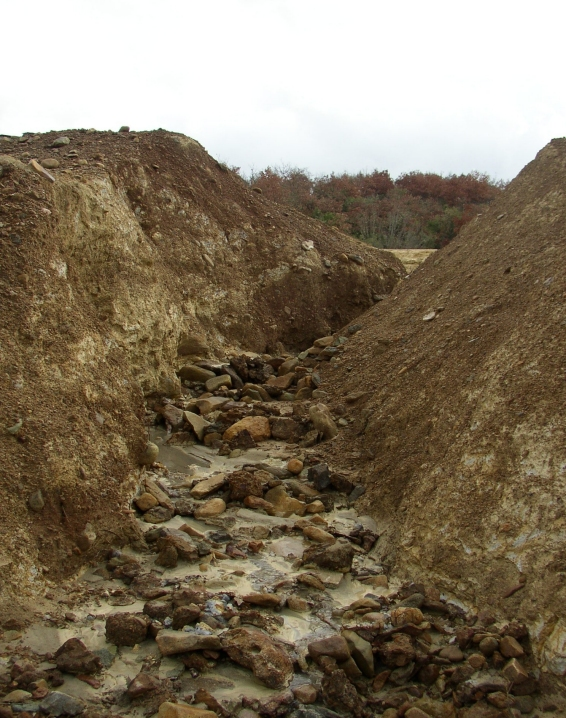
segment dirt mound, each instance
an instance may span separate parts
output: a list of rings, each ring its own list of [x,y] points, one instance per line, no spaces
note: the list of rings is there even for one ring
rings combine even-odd
[[[529,623],[537,659],[546,671],[562,676],[566,671],[565,551],[564,546],[566,466],[565,405],[566,280],[562,269],[566,264],[566,139],[555,140],[545,147],[485,213],[470,224],[456,241],[427,260],[382,303],[357,320],[362,327],[324,373],[322,387],[333,394],[333,409],[354,420],[328,448],[328,458],[358,472],[367,489],[359,506],[376,517],[382,534],[378,543],[385,569],[427,580],[473,605],[492,605],[503,617],[512,615]]]
[[[397,259],[270,202],[209,156],[195,140],[162,131],[141,134],[82,131],[0,138],[0,290],[2,298],[0,329],[0,456],[3,516],[0,547],[0,579],[5,600],[16,591],[21,598],[42,588],[41,574],[54,578],[71,572],[114,538],[118,542],[132,539],[127,499],[135,482],[137,461],[145,445],[143,394],[154,392],[174,395],[180,386],[175,372],[190,357],[221,357],[232,346],[259,351],[308,347],[315,337],[328,334],[390,292],[403,270]],[[51,182],[28,162],[36,158],[55,179]]]

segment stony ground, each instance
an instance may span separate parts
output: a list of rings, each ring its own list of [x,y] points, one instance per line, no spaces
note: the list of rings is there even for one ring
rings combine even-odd
[[[110,551],[105,562],[47,593],[45,611],[32,622],[6,628],[0,639],[1,718],[18,713],[55,715],[151,715],[159,711],[160,718],[271,717],[315,718],[387,716],[487,718],[559,714],[561,698],[541,694],[527,629],[518,621],[498,621],[489,609],[466,606],[429,583],[399,582],[389,578],[377,557],[380,538],[377,523],[354,508],[365,490],[352,472],[339,472],[321,459],[321,452],[348,422],[327,407],[318,368],[326,361],[334,361],[351,339],[347,336],[323,337],[300,356],[234,355],[229,363],[189,362],[179,372],[183,380],[181,395],[152,397],[147,403],[146,422],[151,436],[132,506],[140,537],[126,549]]]

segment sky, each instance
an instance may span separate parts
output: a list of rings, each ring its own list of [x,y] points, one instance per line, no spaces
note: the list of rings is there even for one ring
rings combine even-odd
[[[498,0],[467,2],[436,0],[221,0],[4,0],[1,7],[0,135],[78,128],[150,130],[161,127],[196,138],[215,158],[248,172],[284,164],[309,170],[313,175],[388,169],[392,176],[415,170],[448,174],[477,170],[503,180],[512,179],[551,138],[566,136],[566,101],[564,25],[566,5],[555,1]]]

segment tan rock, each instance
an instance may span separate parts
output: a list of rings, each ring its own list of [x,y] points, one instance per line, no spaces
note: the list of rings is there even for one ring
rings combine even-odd
[[[139,462],[142,466],[151,466],[157,460],[159,452],[159,447],[152,442],[148,442],[146,446],[144,451],[140,457]]]
[[[327,337],[322,337],[314,341],[314,347],[320,348],[322,349],[332,345],[334,338],[333,336],[325,336]]]
[[[324,505],[321,501],[317,499],[306,505],[306,513],[313,514],[323,513],[326,510]]]
[[[174,512],[175,506],[173,502],[161,488],[153,480],[148,478],[145,483],[146,492],[154,496],[159,504],[160,505],[169,510]]]
[[[384,575],[378,575],[376,576],[372,576],[364,580],[364,584],[373,585],[371,586],[377,587],[388,588],[388,578]]]
[[[216,377],[215,372],[190,364],[181,368],[178,373],[179,376],[182,380],[198,382],[204,383],[210,379]]]
[[[223,387],[232,388],[232,379],[229,375],[225,374],[218,376],[214,376],[207,380],[205,384],[207,391],[213,392]]]
[[[303,469],[303,462],[297,459],[291,459],[287,465],[287,470],[294,475],[298,475]]]
[[[301,516],[304,515],[307,506],[302,502],[289,496],[286,492],[283,486],[276,486],[268,491],[265,495],[265,500],[274,505],[275,516],[286,517],[296,514]]]
[[[197,436],[200,441],[203,441],[205,429],[210,426],[210,422],[206,421],[202,416],[189,411],[184,411],[184,417],[185,421],[189,424]]]
[[[343,636],[337,634],[326,638],[315,640],[308,644],[308,651],[310,656],[316,661],[323,656],[328,656],[335,659],[339,663],[350,659],[350,652],[347,641]]]
[[[264,510],[267,514],[271,516],[275,514],[275,508],[273,504],[267,501],[262,498],[250,495],[245,498],[243,502],[246,507],[252,509],[257,509]]]
[[[319,543],[328,544],[332,544],[336,542],[336,538],[334,536],[320,528],[315,526],[306,526],[303,530],[303,535],[312,541]]]
[[[136,505],[140,511],[144,512],[158,505],[159,503],[155,497],[151,494],[145,491],[141,496],[137,497],[134,501]]]
[[[330,439],[335,437],[338,433],[338,429],[333,419],[327,406],[323,404],[317,404],[309,408],[309,416],[315,428],[324,439]]]
[[[287,375],[288,373],[293,372],[299,363],[299,358],[292,358],[287,360],[280,365],[278,369],[278,375],[281,376]]]
[[[270,688],[281,688],[288,685],[293,675],[293,664],[284,648],[269,636],[256,629],[242,627],[227,631],[222,636],[222,646],[232,660],[253,671],[255,677]]]
[[[311,704],[316,702],[317,696],[317,691],[315,687],[311,684],[304,684],[291,689],[293,690],[293,694],[296,700],[303,704]]]
[[[250,416],[242,419],[234,424],[225,431],[223,437],[223,441],[229,441],[235,437],[243,430],[247,430],[256,442],[264,441],[270,438],[271,434],[269,421],[267,417],[257,416]]]
[[[221,514],[226,510],[226,503],[220,498],[215,498],[208,501],[197,509],[195,510],[194,514],[195,518],[200,519],[212,518]]]
[[[199,410],[201,415],[206,415],[212,412],[222,408],[223,405],[231,401],[230,397],[218,397],[212,396],[205,398],[201,398],[196,401],[196,405]]]
[[[242,598],[245,602],[256,605],[273,608],[278,607],[281,603],[282,597],[276,594],[268,593],[253,593],[242,596]]]
[[[165,702],[159,706],[158,718],[217,718],[216,712],[199,708],[185,704]]]
[[[219,650],[221,646],[220,638],[213,635],[201,635],[194,633],[164,629],[159,632],[155,639],[157,643],[159,650],[163,656],[171,655],[198,650]]]
[[[417,625],[423,622],[424,617],[420,609],[409,607],[402,607],[391,610],[390,615],[392,624],[396,627],[411,623]]]
[[[287,596],[287,605],[289,609],[298,612],[308,612],[309,608],[308,602],[304,599],[300,597],[295,595]]]
[[[508,658],[518,658],[524,655],[524,651],[522,647],[516,639],[511,636],[505,636],[500,640],[499,650],[502,654],[504,656]]]
[[[223,487],[226,483],[226,478],[225,474],[219,474],[199,482],[191,489],[190,494],[196,499],[201,499],[211,493],[213,493]]]
[[[512,658],[503,668],[501,671],[504,677],[508,679],[514,685],[522,683],[528,679],[528,673],[516,658]]]
[[[296,377],[296,373],[292,372],[285,375],[276,377],[274,376],[269,377],[266,383],[267,385],[283,391],[287,390],[293,383]]]

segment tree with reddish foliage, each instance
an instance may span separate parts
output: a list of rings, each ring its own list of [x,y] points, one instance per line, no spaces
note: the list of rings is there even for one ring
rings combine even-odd
[[[249,179],[251,185],[259,187],[267,198],[302,212],[378,247],[416,248],[421,247],[438,248],[450,242],[467,223],[501,192],[505,183],[494,182],[488,175],[475,172],[464,175],[450,175],[446,177],[434,173],[410,172],[393,181],[388,172],[375,170],[370,173],[327,175],[313,178],[306,170],[286,166],[281,168],[267,168],[258,173],[253,173]]]

